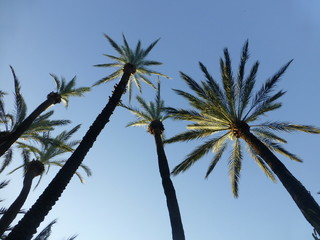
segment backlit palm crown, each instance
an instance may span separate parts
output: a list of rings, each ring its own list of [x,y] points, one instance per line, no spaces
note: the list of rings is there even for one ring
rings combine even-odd
[[[249,57],[248,50],[248,42],[246,42],[243,48],[238,72],[236,78],[233,74],[228,49],[224,49],[224,59],[220,59],[222,86],[211,76],[204,65],[200,63],[200,67],[206,79],[199,84],[190,77],[183,73],[181,75],[195,95],[179,90],[175,90],[175,92],[186,99],[195,110],[187,110],[183,109],[167,108],[168,112],[174,119],[185,120],[193,122],[187,126],[188,131],[184,132],[166,140],[167,143],[200,139],[206,139],[206,141],[189,154],[184,161],[174,168],[173,173],[177,174],[186,170],[194,163],[211,150],[215,153],[206,174],[206,177],[210,174],[226,149],[229,142],[234,140],[232,150],[229,160],[229,172],[234,196],[238,197],[238,183],[240,176],[241,164],[243,156],[242,152],[242,148],[239,138],[241,138],[241,131],[248,129],[271,150],[283,154],[293,160],[302,161],[297,156],[289,152],[282,147],[280,143],[286,143],[286,140],[276,135],[273,131],[282,131],[286,132],[299,131],[310,133],[320,133],[320,129],[312,126],[291,124],[287,122],[269,121],[257,124],[253,123],[266,113],[277,109],[281,107],[281,103],[276,101],[286,92],[280,90],[274,93],[274,89],[280,78],[284,73],[292,60],[285,65],[275,74],[271,78],[267,79],[264,85],[255,93],[253,91],[256,80],[256,74],[258,69],[259,63],[255,62],[247,76],[245,76],[244,71],[246,63]],[[275,180],[274,175],[262,160],[248,144],[247,149],[256,162],[271,179]],[[215,137],[210,137],[213,135],[219,135]]]
[[[135,83],[139,91],[141,92],[140,80],[141,80],[149,85],[155,87],[151,82],[146,76],[155,75],[163,76],[169,78],[168,76],[152,70],[147,67],[151,66],[163,64],[156,61],[147,60],[146,58],[149,53],[157,43],[159,39],[150,44],[146,50],[141,47],[141,43],[139,40],[135,49],[131,49],[124,35],[123,36],[123,40],[124,44],[120,46],[107,35],[105,33],[105,36],[109,42],[119,55],[120,56],[116,56],[105,54],[103,55],[111,59],[115,62],[104,64],[98,64],[94,66],[101,67],[117,67],[118,70],[104,78],[95,83],[94,86],[103,83],[107,82],[121,76],[125,65],[129,64],[134,67],[134,72],[132,73],[128,83],[129,99],[131,99],[132,85],[133,81]]]
[[[163,121],[168,118],[168,114],[164,111],[164,102],[161,98],[160,93],[160,83],[158,80],[157,93],[154,101],[150,101],[148,104],[142,97],[138,96],[136,98],[141,108],[141,110],[138,109],[133,107],[122,104],[121,106],[127,109],[137,117],[137,120],[129,123],[127,126],[145,126],[150,125],[153,121],[157,120],[162,122]]]

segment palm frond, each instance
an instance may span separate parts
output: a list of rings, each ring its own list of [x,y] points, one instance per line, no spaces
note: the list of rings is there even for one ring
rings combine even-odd
[[[213,159],[210,164],[208,168],[206,173],[205,178],[209,178],[208,177],[215,167],[217,163],[218,163],[222,156],[226,148],[228,143],[225,141],[218,147]]]
[[[168,139],[165,139],[164,142],[165,143],[183,142],[187,142],[191,140],[201,139],[202,138],[207,137],[213,134],[211,130],[189,130],[176,135],[175,136]]]
[[[247,115],[250,113],[253,108],[262,102],[267,98],[269,97],[269,95],[273,90],[276,86],[276,85],[279,81],[281,77],[289,66],[293,60],[291,60],[286,64],[275,74],[265,82],[265,83],[255,95],[252,101],[251,107],[247,113]]]
[[[238,196],[238,187],[240,178],[240,174],[242,163],[242,158],[241,145],[239,139],[240,138],[236,138],[234,142],[233,147],[232,153],[229,159],[229,174],[231,182],[233,195],[237,198]]]
[[[254,150],[248,145],[247,144],[247,149],[252,158],[255,160],[258,165],[266,175],[268,177],[274,182],[278,182],[277,181],[275,176],[269,168],[261,158],[258,154],[256,154]]]
[[[173,169],[172,174],[176,175],[187,170],[188,169],[196,162],[202,157],[208,153],[214,146],[219,139],[220,138],[213,138],[200,145],[193,151],[189,154],[187,156],[183,162],[182,162]]]

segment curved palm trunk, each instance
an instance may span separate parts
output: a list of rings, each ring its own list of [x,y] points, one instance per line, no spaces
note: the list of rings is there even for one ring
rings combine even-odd
[[[131,73],[133,73],[132,66],[125,66],[123,75],[118,85],[116,86],[114,91],[107,104],[90,127],[80,143],[65,164],[60,170],[36,202],[19,222],[13,229],[5,240],[30,240],[35,233],[37,228],[58,200],[74,174],[93,145],[96,139],[104,127],[109,121],[109,119],[117,105],[119,104],[121,97],[125,91]]]
[[[154,129],[154,136],[157,150],[158,160],[159,169],[162,180],[162,184],[166,198],[172,231],[172,236],[173,240],[185,240],[184,230],[183,227],[180,212],[178,203],[174,187],[172,182],[170,178],[170,172],[165,152],[163,146],[161,135],[161,131],[158,129]]]
[[[300,210],[308,222],[315,228],[318,233],[320,233],[320,208],[318,204],[303,185],[296,179],[279,159],[258,139],[248,130],[242,132],[241,136],[254,150],[268,165],[277,176],[286,189],[289,193]]]
[[[19,137],[30,127],[34,120],[38,117],[48,108],[52,105],[60,102],[61,101],[58,93],[50,92],[52,93],[48,94],[47,99],[36,108],[21,124],[17,127],[15,131],[11,133],[0,142],[0,157],[4,154]]]
[[[22,189],[20,193],[16,199],[7,210],[3,215],[1,219],[0,220],[0,236],[2,236],[12,222],[14,220],[21,209],[26,200],[31,188],[33,179],[37,176],[41,174],[43,172],[44,168],[42,163],[38,161],[32,161],[29,165],[28,169],[24,177],[23,185]]]

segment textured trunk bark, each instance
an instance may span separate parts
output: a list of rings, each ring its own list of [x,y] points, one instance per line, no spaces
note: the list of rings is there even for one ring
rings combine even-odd
[[[46,100],[35,109],[22,123],[18,126],[14,132],[12,132],[8,137],[7,136],[3,142],[0,142],[0,158],[11,146],[31,125],[35,119],[39,116],[48,108],[52,105],[56,103],[57,103],[56,98],[52,97],[51,96],[55,93],[51,93],[51,95],[49,94]]]
[[[23,187],[20,193],[16,199],[7,210],[3,215],[1,219],[0,220],[0,236],[2,236],[12,222],[16,217],[25,202],[30,191],[33,179],[36,175],[32,171],[28,171],[25,176],[24,179],[23,183]]]
[[[170,170],[168,164],[161,137],[161,133],[159,129],[154,129],[154,135],[157,151],[158,159],[158,163],[160,174],[162,180],[162,184],[165,195],[166,196],[167,206],[169,214],[172,231],[172,240],[185,240],[185,236],[178,203],[174,187],[172,182],[170,178]]]
[[[74,174],[93,145],[96,139],[104,127],[109,121],[109,119],[117,105],[119,104],[121,97],[125,91],[129,79],[132,72],[129,66],[129,70],[124,69],[124,72],[118,85],[116,86],[114,91],[108,102],[86,133],[79,145],[72,154],[66,163],[60,170],[36,202],[9,234],[6,240],[30,240],[40,224],[58,200]]]
[[[318,204],[311,195],[306,189],[289,171],[285,166],[266,146],[249,131],[241,132],[241,138],[243,138],[254,150],[268,165],[277,176],[283,185],[289,193],[296,204],[308,222],[315,228],[318,233],[320,233],[320,208]]]

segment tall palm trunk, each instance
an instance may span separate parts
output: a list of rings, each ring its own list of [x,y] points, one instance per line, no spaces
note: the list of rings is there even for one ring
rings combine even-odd
[[[167,206],[169,214],[172,231],[172,240],[185,240],[185,236],[178,203],[174,187],[172,182],[170,178],[170,172],[166,155],[164,150],[161,136],[161,132],[162,132],[159,128],[155,128],[152,133],[153,133],[156,145],[157,152],[158,158],[158,163],[161,179],[162,177],[162,184],[165,195],[166,196]]]
[[[38,161],[33,161],[28,165],[28,169],[24,177],[23,185],[22,189],[20,193],[16,199],[7,210],[3,215],[1,219],[0,220],[0,237],[2,236],[12,222],[14,220],[21,209],[26,200],[31,188],[33,179],[44,171],[44,167],[42,163]]]
[[[250,132],[249,127],[245,127],[240,133],[240,137],[246,141],[254,150],[268,165],[271,169],[277,176],[286,189],[289,193],[300,210],[308,222],[315,228],[318,233],[320,233],[320,208],[318,204],[303,185],[296,179],[279,159],[259,140]]]
[[[126,87],[131,75],[135,70],[131,64],[126,64],[123,70],[124,71],[121,79],[118,85],[116,86],[114,91],[108,102],[86,133],[82,140],[65,164],[59,171],[57,174],[35,203],[20,221],[13,229],[5,240],[30,240],[35,232],[37,228],[58,200],[74,174],[93,145],[96,139],[104,127],[109,121],[109,119],[115,109],[119,103],[126,89]]]
[[[10,133],[7,137],[3,138],[1,142],[0,143],[0,157],[4,154],[19,137],[30,127],[34,120],[38,117],[48,108],[52,105],[61,102],[60,95],[54,92],[50,92],[52,93],[48,94],[47,99],[42,103],[16,128],[14,132]]]

